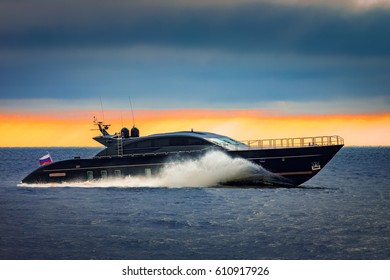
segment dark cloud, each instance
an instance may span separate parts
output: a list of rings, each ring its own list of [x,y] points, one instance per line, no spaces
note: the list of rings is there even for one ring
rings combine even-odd
[[[358,12],[334,7],[299,5],[280,5],[265,3],[253,3],[217,5],[177,5],[170,3],[151,1],[116,1],[83,1],[79,3],[72,1],[14,1],[3,3],[1,9],[0,47],[4,49],[15,48],[37,48],[92,47],[107,46],[112,47],[138,45],[161,45],[180,48],[208,48],[232,51],[247,51],[260,52],[269,51],[320,54],[389,56],[390,52],[390,37],[388,33],[390,26],[390,10],[370,10]]]
[[[390,10],[372,10],[356,11],[320,5],[279,5],[266,3],[222,4],[183,5],[170,1],[136,1],[114,0],[110,1],[72,0],[0,1],[0,99],[19,98],[48,98],[73,100],[95,98],[99,96],[126,100],[130,94],[138,104],[167,107],[211,107],[229,103],[232,108],[241,104],[252,106],[261,102],[349,100],[357,98],[383,100],[387,105],[390,101],[390,82],[388,75],[390,68],[390,37],[387,32],[390,27]]]
[[[262,102],[284,100],[304,101],[313,100],[330,100],[371,97],[387,97],[390,102],[390,81],[387,74],[390,70],[390,60],[353,58],[335,59],[326,57],[318,58],[299,56],[270,56],[242,55],[198,53],[189,50],[177,51],[173,50],[164,52],[152,49],[148,51],[137,49],[113,56],[110,50],[92,55],[86,50],[77,55],[65,55],[61,52],[49,55],[44,52],[35,52],[35,58],[21,59],[16,62],[12,59],[7,63],[0,63],[0,98],[56,98],[63,99],[96,98],[98,95],[126,100],[130,94],[139,103],[141,99],[144,104],[162,104],[166,105],[180,103],[185,107],[201,104],[208,106],[215,106],[219,104],[229,104],[233,107],[238,103],[251,105],[255,102]]]

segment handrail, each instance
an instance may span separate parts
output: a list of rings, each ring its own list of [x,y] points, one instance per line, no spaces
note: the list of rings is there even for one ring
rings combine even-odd
[[[251,148],[273,148],[304,147],[321,146],[344,145],[344,139],[336,134],[332,136],[319,136],[311,137],[289,138],[272,139],[250,140],[245,140],[239,141],[245,144]]]

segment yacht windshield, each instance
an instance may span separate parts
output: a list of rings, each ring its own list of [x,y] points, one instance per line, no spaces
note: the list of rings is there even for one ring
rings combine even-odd
[[[221,136],[223,137],[213,138],[207,138],[207,140],[215,144],[228,149],[230,150],[247,149],[248,149],[248,146],[243,143],[230,138],[225,136]]]

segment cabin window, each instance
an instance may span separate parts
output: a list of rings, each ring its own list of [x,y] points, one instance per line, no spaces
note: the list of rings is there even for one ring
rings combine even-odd
[[[124,152],[125,154],[133,152],[137,152],[142,153],[151,152],[159,148],[171,146],[180,146],[203,145],[210,145],[208,142],[202,139],[193,137],[160,137],[162,138],[149,139],[133,143],[129,143],[124,146]]]
[[[174,137],[176,138],[171,138],[170,141],[170,145],[173,146],[183,146],[188,145],[188,138],[180,137]]]
[[[154,139],[154,145],[152,146],[157,147],[162,147],[169,146],[170,142],[169,143],[169,138],[162,138],[158,139]]]
[[[150,140],[144,140],[146,141],[142,141],[135,143],[137,148],[147,148],[152,147],[152,141]]]
[[[107,170],[101,170],[101,177],[102,179],[106,179],[108,177]]]
[[[130,151],[134,149],[135,148],[137,143],[131,143],[124,146],[124,151],[126,154],[126,151]]]
[[[204,145],[207,143],[202,139],[198,138],[186,137],[176,137],[170,139],[170,145],[173,146],[181,146],[198,145]]]
[[[196,138],[188,138],[188,145],[204,145],[205,143],[206,142],[202,139]]]
[[[116,170],[114,171],[115,177],[121,177],[121,170]]]
[[[226,137],[222,136],[224,137],[212,138],[207,138],[207,140],[219,146],[229,149],[229,150],[246,149],[249,147],[243,143],[237,141],[233,139]]]
[[[87,171],[87,180],[93,180],[93,171]]]

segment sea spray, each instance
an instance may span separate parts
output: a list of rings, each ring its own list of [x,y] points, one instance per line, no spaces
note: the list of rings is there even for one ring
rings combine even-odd
[[[164,167],[160,173],[159,178],[164,186],[177,187],[181,186],[186,187],[203,186],[207,187],[226,183],[231,181],[235,181],[249,177],[259,173],[263,170],[261,167],[241,158],[232,158],[220,151],[210,151],[200,158],[195,160],[176,161],[168,164]]]
[[[187,159],[183,160],[177,159],[170,162],[166,163],[159,173],[151,176],[128,176],[121,178],[110,178],[97,180],[78,182],[51,183],[47,184],[19,184],[19,186],[26,187],[124,187],[168,187],[172,188],[179,187],[208,187],[226,184],[233,184],[242,182],[249,183],[256,183],[261,182],[266,178],[272,178],[276,176],[259,166],[243,158],[233,158],[226,154],[220,151],[211,151],[196,159]]]

